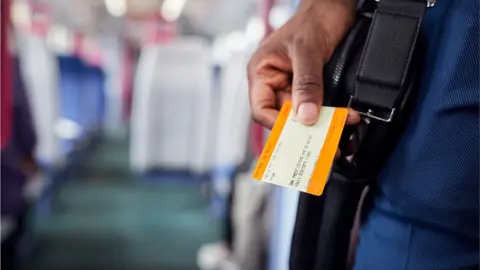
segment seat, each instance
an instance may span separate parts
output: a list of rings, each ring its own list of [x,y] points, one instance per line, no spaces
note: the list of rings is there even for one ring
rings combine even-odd
[[[135,76],[131,123],[131,166],[134,171],[143,172],[153,169],[160,169],[178,171],[187,171],[197,174],[202,174],[210,170],[212,158],[208,153],[213,128],[211,120],[212,94],[212,79],[213,73],[210,48],[206,41],[200,38],[182,38],[169,44],[155,45],[148,46],[142,49]]]
[[[63,163],[65,156],[61,149],[60,139],[55,133],[55,125],[60,117],[59,98],[59,87],[58,82],[59,78],[58,69],[58,64],[54,56],[49,50],[41,38],[34,36],[28,36],[21,44],[20,51],[21,49],[20,57],[22,72],[25,78],[26,89],[37,136],[36,157],[41,164],[48,166],[56,166]]]

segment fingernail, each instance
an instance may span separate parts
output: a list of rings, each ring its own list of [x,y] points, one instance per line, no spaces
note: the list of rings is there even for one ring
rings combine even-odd
[[[317,119],[318,115],[318,112],[317,105],[313,103],[303,103],[299,105],[297,113],[297,120],[301,123],[305,125],[310,125],[315,123]]]

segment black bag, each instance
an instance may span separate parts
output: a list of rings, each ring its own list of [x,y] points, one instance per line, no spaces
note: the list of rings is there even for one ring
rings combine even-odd
[[[357,21],[324,69],[324,105],[340,107],[352,107],[362,115],[362,122],[358,127],[344,129],[340,146],[341,150],[354,141],[356,150],[350,157],[342,157],[335,162],[323,195],[319,197],[304,193],[300,195],[290,254],[290,270],[342,270],[347,268],[347,258],[350,240],[350,234],[361,195],[367,186],[374,187],[375,179],[396,142],[408,117],[410,107],[415,100],[416,83],[422,64],[415,62],[415,54],[422,53],[422,43],[419,30],[426,7],[433,6],[434,2],[407,0],[380,0],[380,2],[368,1],[362,4],[358,10]]]

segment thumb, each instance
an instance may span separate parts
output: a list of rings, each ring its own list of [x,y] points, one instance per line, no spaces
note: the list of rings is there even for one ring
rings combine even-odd
[[[317,120],[323,100],[323,71],[324,61],[323,52],[319,47],[321,46],[304,46],[300,44],[297,44],[293,46],[292,56],[291,54],[293,72],[292,91],[292,102],[295,109],[297,120],[304,125],[313,125]]]

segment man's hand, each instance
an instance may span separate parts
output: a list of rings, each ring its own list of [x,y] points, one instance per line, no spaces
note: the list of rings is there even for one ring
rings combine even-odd
[[[298,12],[282,27],[270,35],[260,46],[253,56],[248,65],[248,72],[250,95],[250,100],[253,118],[258,123],[268,128],[272,127],[277,117],[278,111],[285,101],[291,100],[298,120],[305,125],[310,125],[316,122],[323,99],[323,68],[342,39],[354,22],[355,7],[356,1],[352,0],[304,0],[299,8]],[[351,111],[347,120],[347,124],[355,124],[361,121],[357,113]]]

